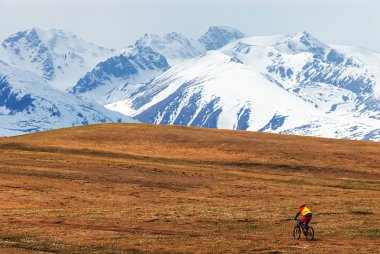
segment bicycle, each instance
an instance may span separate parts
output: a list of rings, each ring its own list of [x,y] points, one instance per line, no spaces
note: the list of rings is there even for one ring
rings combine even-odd
[[[306,229],[304,224],[299,221],[301,220],[295,220],[297,221],[297,225],[294,227],[293,232],[293,236],[296,240],[300,239],[301,233],[302,232],[305,234],[306,238],[308,241],[312,241],[314,238],[314,231],[313,227],[309,225],[307,229]]]

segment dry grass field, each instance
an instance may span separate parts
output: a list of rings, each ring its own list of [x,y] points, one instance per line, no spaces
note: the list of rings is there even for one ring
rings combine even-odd
[[[380,253],[380,143],[315,138],[273,134],[136,124],[107,124],[65,129],[0,139],[0,253],[289,253]],[[286,220],[293,217],[301,203],[306,203],[314,212],[315,241],[293,239],[292,232],[295,222]]]

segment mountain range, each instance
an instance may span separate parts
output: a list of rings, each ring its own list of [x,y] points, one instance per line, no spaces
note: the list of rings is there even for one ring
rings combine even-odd
[[[380,54],[370,50],[356,47],[325,44],[306,31],[291,35],[258,36],[248,37],[236,29],[228,27],[210,27],[207,32],[198,39],[189,39],[175,31],[162,36],[147,33],[132,45],[120,50],[107,49],[87,42],[73,34],[54,29],[50,30],[33,29],[15,34],[5,39],[0,48],[0,120],[0,134],[7,135],[99,122],[126,121],[138,121],[146,123],[182,125],[215,128],[258,131],[351,139],[380,140]]]

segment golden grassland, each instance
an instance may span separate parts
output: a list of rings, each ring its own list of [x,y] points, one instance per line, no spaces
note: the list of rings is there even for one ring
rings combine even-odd
[[[160,126],[137,124],[107,124],[64,129],[0,139],[0,253],[253,253],[380,253],[380,143],[328,139],[236,131],[217,130],[171,126]],[[293,217],[301,203],[306,203],[314,213],[313,226],[315,230],[315,241],[293,240],[292,233],[295,222],[286,220]]]

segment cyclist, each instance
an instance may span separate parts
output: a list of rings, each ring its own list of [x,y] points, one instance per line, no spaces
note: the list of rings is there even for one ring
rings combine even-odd
[[[310,222],[312,218],[312,214],[310,209],[308,208],[304,205],[304,204],[300,206],[299,210],[296,215],[295,214],[294,220],[297,220],[298,216],[301,214],[302,216],[301,221],[300,219],[299,223],[302,227],[303,224],[305,227],[305,231],[307,232],[309,222]]]

